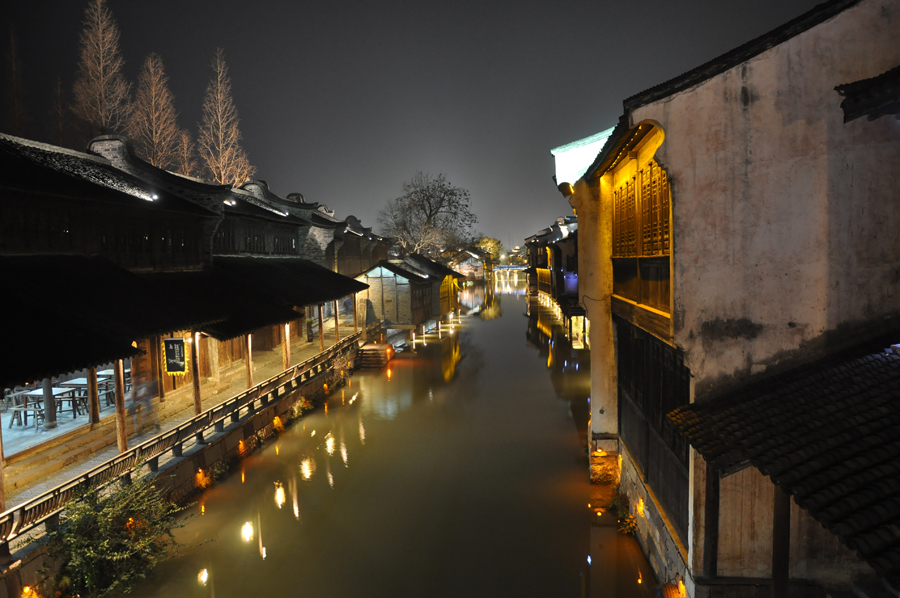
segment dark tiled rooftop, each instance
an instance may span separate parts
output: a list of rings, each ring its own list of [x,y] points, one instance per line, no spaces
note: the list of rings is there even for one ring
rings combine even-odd
[[[891,349],[878,350],[870,343],[757,383],[727,397],[680,407],[667,416],[706,460],[726,469],[748,461],[794,497],[795,501],[891,583],[900,582],[900,356]],[[889,341],[880,339],[877,346],[887,346]]]

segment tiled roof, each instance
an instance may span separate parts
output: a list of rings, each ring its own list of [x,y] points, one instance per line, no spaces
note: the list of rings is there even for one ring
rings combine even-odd
[[[900,116],[900,65],[875,77],[851,83],[836,86],[835,90],[845,98],[841,104],[845,123],[863,116],[868,116],[868,120],[874,120],[882,116],[890,114]]]
[[[703,457],[724,469],[748,461],[794,498],[796,502],[895,586],[900,580],[900,349],[878,350],[866,344],[753,385],[725,398],[680,407],[667,416]],[[875,341],[882,348],[895,338]]]
[[[457,278],[465,278],[464,276],[442,264],[436,262],[416,253],[413,253],[406,256],[405,261],[415,268],[433,276],[439,279],[449,276]]]

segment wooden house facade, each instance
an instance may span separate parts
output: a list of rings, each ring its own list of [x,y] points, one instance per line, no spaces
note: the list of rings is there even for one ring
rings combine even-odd
[[[366,324],[371,323],[369,319],[380,320],[386,329],[396,329],[417,330],[427,321],[432,318],[431,305],[432,282],[422,276],[389,261],[382,261],[356,277],[357,281],[365,284],[369,287],[357,295],[358,312],[366,315]]]

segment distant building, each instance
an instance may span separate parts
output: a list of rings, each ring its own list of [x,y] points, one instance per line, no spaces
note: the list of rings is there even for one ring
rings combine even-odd
[[[688,596],[755,596],[762,577],[771,580],[775,597],[800,590],[800,580],[825,588],[849,590],[852,580],[875,576],[896,594],[900,586],[900,513],[894,506],[898,493],[880,489],[896,476],[897,420],[882,434],[871,427],[889,411],[884,396],[900,397],[896,352],[883,349],[900,341],[900,234],[900,167],[900,130],[895,116],[900,108],[900,3],[895,0],[832,0],[772,31],[682,75],[625,100],[625,112],[600,151],[581,174],[556,174],[559,186],[577,212],[579,225],[579,288],[591,323],[592,433],[599,446],[622,455],[621,488],[643,511],[636,515],[639,538],[660,579],[683,579]]]

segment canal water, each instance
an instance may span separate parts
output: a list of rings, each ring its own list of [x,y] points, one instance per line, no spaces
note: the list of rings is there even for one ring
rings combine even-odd
[[[464,290],[463,303],[470,311],[453,330],[429,335],[395,357],[384,370],[361,370],[321,408],[294,424],[203,494],[189,510],[195,517],[176,532],[180,554],[157,568],[137,596],[246,597],[250,596],[377,597],[651,597],[656,589],[652,574],[633,539],[617,533],[608,513],[600,517],[590,507],[586,442],[589,382],[587,351],[570,349],[551,311],[527,300],[518,284],[498,295],[480,288]]]

